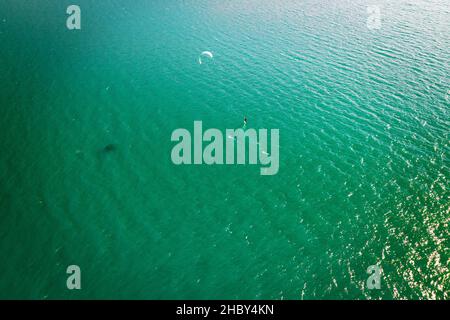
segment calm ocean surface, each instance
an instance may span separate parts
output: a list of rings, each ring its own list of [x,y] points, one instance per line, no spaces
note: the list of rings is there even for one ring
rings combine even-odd
[[[0,0],[0,150],[0,298],[53,299],[101,298],[178,299],[417,299],[450,298],[450,141],[450,2],[446,0],[348,1],[302,0],[222,0],[48,1]],[[280,170],[276,176],[260,176],[260,166],[174,166],[171,161],[171,132],[178,128],[193,128],[193,120],[202,120],[204,128],[240,128],[244,114],[249,120],[248,128],[280,129]],[[380,291],[366,289],[367,267],[378,263],[383,269]],[[71,291],[66,288],[67,265],[80,265],[83,289]],[[81,30],[66,29],[66,7],[72,3],[81,6]],[[377,31],[367,28],[367,4],[381,7],[382,25]],[[208,49],[215,57],[199,65],[199,53]]]

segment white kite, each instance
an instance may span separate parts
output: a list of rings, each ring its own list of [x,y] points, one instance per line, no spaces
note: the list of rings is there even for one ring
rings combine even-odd
[[[211,59],[213,58],[213,56],[212,52],[208,51],[203,51],[200,55],[198,59],[199,64],[203,64],[202,57],[207,57]]]

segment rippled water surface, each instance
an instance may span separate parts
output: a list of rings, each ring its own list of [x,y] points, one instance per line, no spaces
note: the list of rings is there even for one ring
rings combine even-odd
[[[82,30],[69,31],[65,26],[67,1],[0,0],[0,130],[2,134],[0,162],[0,298],[58,298],[285,299],[417,299],[450,298],[450,200],[449,185],[450,65],[450,3],[446,0],[375,1],[381,11],[381,29],[367,28],[368,8],[374,1],[215,0],[75,1],[81,8]],[[248,128],[280,129],[280,170],[276,176],[260,176],[258,166],[174,166],[171,161],[171,132],[177,128],[193,128],[193,120],[202,120],[204,128],[239,128],[244,114],[249,120]],[[82,291],[69,291],[66,287],[66,268],[73,263],[82,269]],[[383,269],[380,291],[366,289],[367,267],[377,264]],[[200,65],[197,58],[205,50],[215,55]]]

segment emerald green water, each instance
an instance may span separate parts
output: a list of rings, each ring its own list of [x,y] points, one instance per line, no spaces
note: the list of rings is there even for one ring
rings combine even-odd
[[[0,0],[0,131],[2,135],[0,142],[0,298],[47,299],[258,299],[448,299],[450,290],[449,106],[450,8],[448,1],[376,1],[381,6],[382,22],[380,30],[371,30],[366,26],[368,1],[254,1],[212,1],[176,0],[46,1]],[[276,176],[260,176],[258,166],[174,166],[170,159],[172,130],[192,127],[195,120],[203,120],[203,127],[223,129],[241,127],[244,114],[249,118],[248,128],[280,129],[280,170]],[[380,291],[366,289],[367,267],[378,263],[383,269]],[[71,291],[66,288],[66,267],[72,264],[80,265],[82,289]],[[81,6],[81,30],[66,29],[66,7],[72,3]],[[205,49],[214,52],[214,58],[200,65],[197,57]],[[115,147],[110,153],[102,149],[111,143]]]

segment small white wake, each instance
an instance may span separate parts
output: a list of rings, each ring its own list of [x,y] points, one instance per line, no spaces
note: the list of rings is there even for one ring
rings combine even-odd
[[[269,153],[263,150],[262,149],[261,153],[268,156],[270,155]],[[236,137],[229,135],[228,138],[231,139],[235,140],[236,138]],[[259,146],[260,144],[259,142],[255,142],[257,143],[255,144]]]

